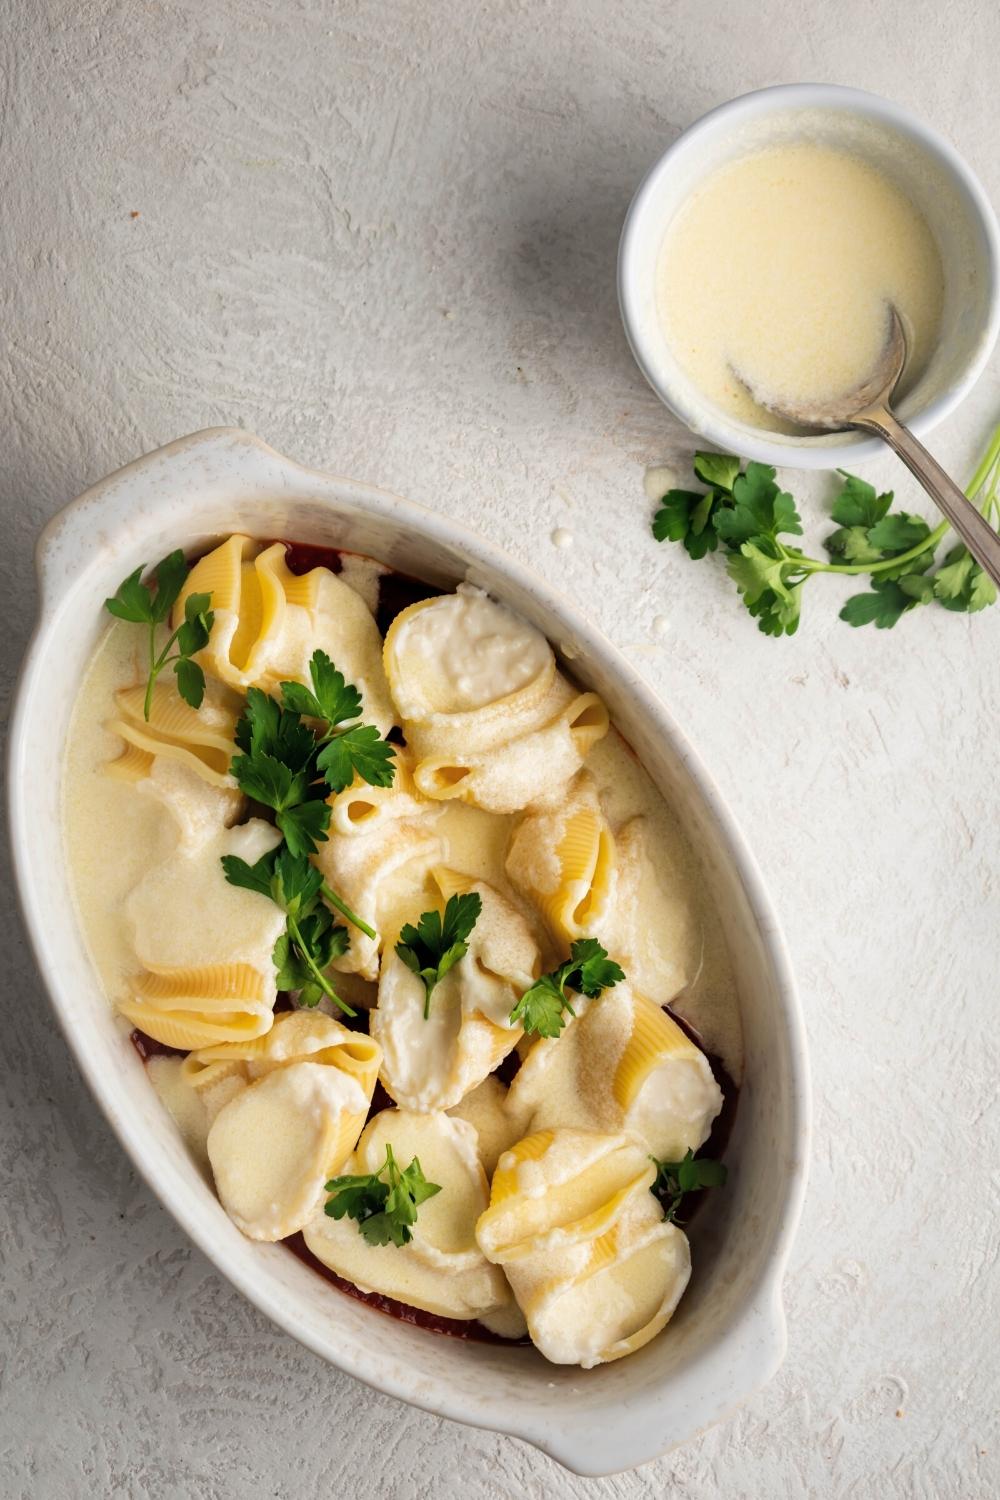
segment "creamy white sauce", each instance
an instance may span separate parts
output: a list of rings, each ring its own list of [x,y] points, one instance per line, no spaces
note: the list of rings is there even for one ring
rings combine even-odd
[[[859,156],[811,140],[765,148],[721,167],[690,195],[665,234],[657,274],[657,311],[675,357],[704,395],[732,416],[770,430],[789,430],[754,400],[826,400],[853,390],[874,369],[886,339],[888,303],[896,305],[906,329],[909,354],[902,389],[911,388],[926,367],[939,335],[944,286],[940,252],[925,218],[889,176]]]
[[[141,635],[131,623],[113,622],[104,635],[80,688],[67,745],[62,793],[65,843],[84,938],[105,990],[113,1002],[125,998],[127,980],[137,966],[125,901],[149,869],[168,855],[178,842],[178,825],[161,802],[150,796],[137,796],[135,786],[108,775],[106,767],[122,753],[123,740],[104,726],[115,716],[114,693],[141,679],[138,655]]]
[[[138,679],[133,626],[115,622],[109,628],[82,682],[69,738],[63,792],[66,849],[84,936],[99,976],[112,1001],[125,998],[126,982],[137,966],[126,900],[145,875],[178,845],[178,826],[161,802],[107,775],[105,767],[121,753],[121,740],[102,727],[111,714],[114,691]],[[742,1041],[735,982],[717,915],[694,854],[674,816],[622,738],[613,730],[588,755],[587,768],[595,779],[608,819],[616,830],[638,815],[645,819],[645,852],[633,926],[637,936],[634,979],[637,987],[659,1002],[668,1001],[697,1028],[709,1050],[720,1055],[733,1078],[742,1076]],[[441,862],[494,886],[515,907],[530,919],[532,911],[507,878],[504,859],[516,817],[491,814],[455,801],[446,803],[431,828],[441,839]],[[371,1004],[375,989],[344,974],[337,980],[350,1004]],[[386,895],[388,925],[414,916]],[[542,955],[546,967],[560,960],[563,955],[554,948]],[[406,881],[394,875],[388,885],[407,890]],[[664,989],[664,972],[675,975]]]

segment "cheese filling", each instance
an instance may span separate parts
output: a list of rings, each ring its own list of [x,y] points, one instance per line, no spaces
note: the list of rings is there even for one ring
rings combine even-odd
[[[394,696],[404,719],[416,719],[439,713],[458,713],[481,708],[513,694],[540,676],[552,662],[551,649],[542,634],[477,588],[462,583],[455,593],[414,608],[407,619],[401,621],[392,639],[389,670]]]

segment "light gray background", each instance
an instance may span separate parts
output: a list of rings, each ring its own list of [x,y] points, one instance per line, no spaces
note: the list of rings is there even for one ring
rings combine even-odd
[[[643,386],[622,342],[614,296],[615,237],[636,180],[679,129],[722,99],[774,81],[840,80],[885,93],[916,109],[955,141],[1000,201],[1000,13],[992,0],[726,3],[710,0],[340,4],[301,0],[0,0],[0,393],[4,706],[32,618],[31,549],[41,522],[90,482],[160,443],[211,423],[244,424],[295,459],[378,483],[469,521],[579,597],[669,701],[737,810],[773,890],[797,963],[812,1044],[818,1118],[811,1189],[787,1287],[791,1348],[781,1375],[735,1418],[653,1466],[606,1481],[579,1481],[522,1444],[447,1424],[375,1395],[306,1354],[243,1302],[191,1247],[133,1172],[74,1074],[8,901],[4,901],[3,1310],[0,1494],[54,1500],[65,1496],[608,1497],[991,1497],[998,1487],[998,824],[995,726],[1000,609],[973,619],[927,609],[891,632],[853,631],[838,621],[839,586],[811,584],[799,637],[779,643],[759,637],[719,570],[657,548],[649,537],[643,468],[689,455],[691,445]],[[935,445],[962,476],[1000,412],[997,362]],[[796,480],[818,539],[830,480]],[[929,507],[888,458],[870,472],[926,514]],[[549,541],[558,525],[576,539],[566,552]]]

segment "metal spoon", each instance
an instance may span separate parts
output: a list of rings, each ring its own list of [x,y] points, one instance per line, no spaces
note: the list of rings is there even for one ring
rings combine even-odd
[[[832,431],[857,428],[875,433],[892,448],[939,507],[978,563],[996,584],[1000,585],[1000,537],[921,443],[893,414],[889,402],[904,367],[907,353],[905,333],[897,310],[890,304],[888,339],[876,368],[868,378],[851,392],[828,403],[781,403],[763,398],[748,385],[757,403],[782,418],[802,426]]]

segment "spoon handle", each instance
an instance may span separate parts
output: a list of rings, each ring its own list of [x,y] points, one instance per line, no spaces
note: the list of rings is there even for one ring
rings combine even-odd
[[[993,581],[1000,587],[1000,537],[928,451],[894,415],[886,404],[879,403],[852,417],[850,425],[876,433],[893,449],[936,503],[976,560]]]

